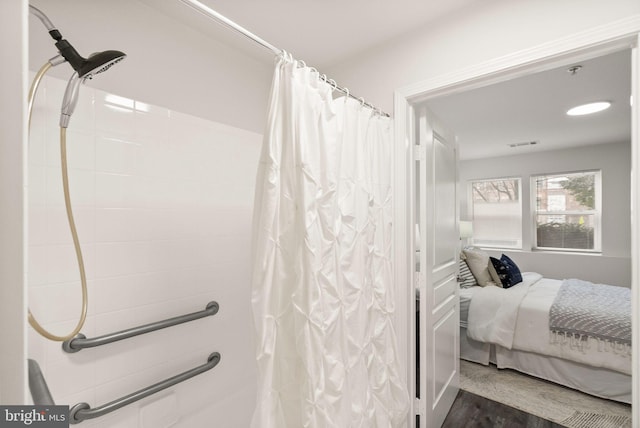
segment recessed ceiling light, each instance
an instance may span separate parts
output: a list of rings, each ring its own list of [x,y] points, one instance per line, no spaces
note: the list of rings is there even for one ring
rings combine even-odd
[[[602,111],[610,107],[612,103],[603,101],[601,102],[597,102],[580,105],[572,108],[567,111],[566,114],[571,116],[575,116],[586,115]]]

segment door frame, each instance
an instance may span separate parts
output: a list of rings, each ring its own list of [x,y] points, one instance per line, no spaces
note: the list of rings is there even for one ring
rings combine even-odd
[[[632,414],[635,428],[640,426],[640,377],[638,353],[640,349],[640,292],[639,288],[640,244],[640,128],[640,56],[637,49],[640,44],[640,16],[631,17],[498,58],[397,89],[394,94],[395,143],[394,148],[394,272],[396,303],[395,317],[400,356],[406,363],[405,374],[410,397],[410,411],[407,426],[414,427],[416,410],[419,403],[415,398],[416,381],[415,376],[415,310],[415,286],[417,279],[413,262],[416,248],[414,225],[416,221],[415,206],[415,158],[414,149],[416,136],[415,107],[429,99],[491,84],[558,67],[572,61],[579,61],[625,49],[632,48],[632,94],[635,101],[632,107],[631,168],[631,201],[632,325]]]
[[[0,1],[0,51],[11,60],[6,62],[0,75],[0,110],[2,114],[0,121],[0,204],[3,219],[0,223],[0,297],[0,342],[2,346],[0,353],[0,404],[27,404],[29,399],[26,345],[27,341],[26,274],[27,270],[26,253],[27,239],[26,218],[27,184],[26,180],[27,148],[27,101],[28,77],[28,0]]]

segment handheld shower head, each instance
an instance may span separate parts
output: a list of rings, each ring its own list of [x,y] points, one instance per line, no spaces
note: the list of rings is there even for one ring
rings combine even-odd
[[[35,77],[29,93],[28,106],[28,125],[30,129],[33,104],[38,85],[47,71],[52,67],[67,61],[75,70],[68,83],[64,96],[60,119],[60,142],[62,177],[66,211],[78,263],[82,293],[82,310],[76,326],[71,333],[65,336],[55,335],[44,329],[28,310],[28,322],[40,335],[51,340],[62,341],[72,339],[82,328],[86,319],[88,305],[86,276],[82,253],[74,220],[69,193],[69,186],[66,147],[66,129],[77,102],[81,84],[95,75],[107,70],[113,65],[125,58],[125,54],[118,51],[106,51],[92,55],[88,58],[83,58],[61,34],[44,13],[33,6],[29,6],[30,13],[36,16],[47,29],[52,38],[56,41],[55,46],[59,49],[59,54],[52,58],[42,66]]]
[[[48,62],[53,66],[57,65],[65,61],[69,62],[75,72],[71,77],[68,83],[65,93],[61,110],[60,125],[62,128],[66,128],[77,103],[80,84],[98,74],[108,70],[112,66],[127,57],[123,52],[112,50],[91,54],[88,58],[82,57],[70,43],[66,40],[43,12],[33,6],[29,6],[30,13],[36,16],[43,24],[47,29],[52,38],[56,41],[55,45],[59,51],[59,55]]]
[[[64,128],[68,127],[69,122],[78,101],[79,90],[80,84],[98,74],[108,70],[112,66],[126,57],[121,51],[110,50],[92,54],[86,59],[82,58],[82,61],[78,63],[78,67],[73,66],[75,70],[68,83],[65,92],[61,109],[60,126]]]
[[[123,52],[112,50],[92,54],[87,58],[82,57],[66,39],[62,39],[55,44],[61,54],[78,74],[80,78],[91,78],[95,75],[108,70],[111,66],[125,58],[126,56]]]
[[[30,5],[29,7],[30,13],[36,16],[43,24],[47,29],[52,38],[56,41],[55,45],[58,49],[60,54],[72,67],[78,74],[79,78],[91,78],[95,75],[108,70],[111,66],[125,58],[126,56],[123,52],[111,50],[93,54],[86,58],[82,57],[76,50],[61,34],[44,13],[35,7]]]
[[[80,84],[98,74],[108,70],[112,66],[126,57],[121,51],[110,50],[92,54],[87,59],[80,57],[81,61],[77,61],[76,66],[69,61],[75,70],[68,83],[65,92],[61,109],[60,123],[60,127],[67,128],[72,114],[75,109],[78,99]]]

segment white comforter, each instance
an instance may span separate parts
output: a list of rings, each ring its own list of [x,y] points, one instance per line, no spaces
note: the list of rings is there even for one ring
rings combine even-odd
[[[595,367],[602,367],[631,375],[631,357],[623,353],[616,353],[603,350],[595,339],[589,339],[588,349],[580,349],[572,347],[568,344],[563,345],[552,342],[549,327],[549,312],[562,281],[545,278],[536,273],[526,272],[523,276],[523,282],[508,289],[491,286],[475,288],[469,308],[467,335],[471,339],[482,342],[496,344],[508,349],[513,349],[562,358]]]
[[[523,282],[507,289],[494,286],[479,288],[474,292],[469,309],[467,333],[468,337],[477,341],[500,345],[508,349],[512,349],[514,340],[515,329],[519,308],[531,285],[542,278],[541,274],[526,272],[523,276]]]

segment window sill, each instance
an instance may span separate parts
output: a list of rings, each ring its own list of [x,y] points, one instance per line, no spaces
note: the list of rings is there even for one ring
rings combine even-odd
[[[533,248],[531,249],[495,247],[488,247],[476,246],[474,247],[479,248],[485,251],[505,252],[520,253],[525,253],[548,254],[566,255],[593,256],[603,256],[602,251],[580,251],[572,250],[550,249],[543,249]]]
[[[577,255],[588,256],[602,256],[602,251],[593,250],[589,251],[567,250],[557,249],[553,249],[535,248],[530,251],[533,253],[559,254]]]

